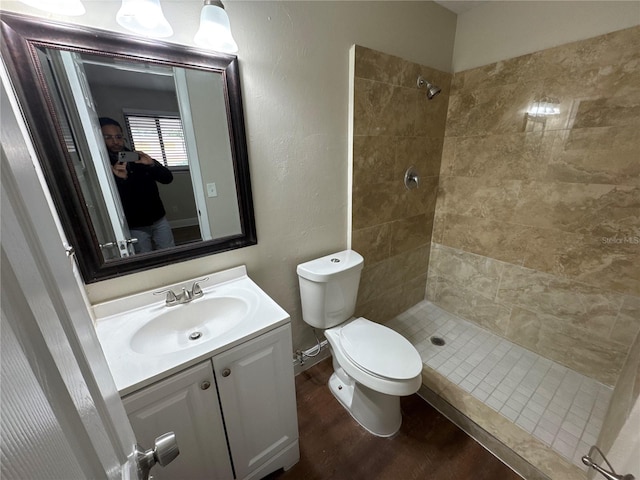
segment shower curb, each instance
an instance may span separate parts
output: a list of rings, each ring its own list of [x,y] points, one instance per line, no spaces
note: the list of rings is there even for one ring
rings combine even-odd
[[[483,447],[524,479],[529,480],[553,480],[493,435],[484,429],[440,396],[423,384],[417,393],[423,399],[454,424],[475,440]]]

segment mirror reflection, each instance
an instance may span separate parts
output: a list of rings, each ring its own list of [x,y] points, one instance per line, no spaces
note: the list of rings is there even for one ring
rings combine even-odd
[[[33,144],[57,213],[85,282],[88,283],[257,244],[251,188],[238,60],[235,56],[17,14],[0,12],[1,41],[0,49],[30,131]],[[134,181],[144,179],[144,186]]]
[[[214,73],[46,48],[37,48],[41,64],[47,66],[45,76],[50,91],[57,92],[56,107],[58,119],[67,125],[73,141],[66,144],[99,241],[101,253],[105,261],[205,240],[235,235],[242,233],[236,191],[222,75]]]

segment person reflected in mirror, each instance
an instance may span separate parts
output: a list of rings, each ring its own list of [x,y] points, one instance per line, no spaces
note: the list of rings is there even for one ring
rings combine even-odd
[[[119,152],[131,152],[124,144],[123,131],[119,122],[111,118],[101,117],[99,121],[126,219],[132,237],[137,239],[134,248],[136,253],[143,253],[175,246],[172,230],[166,216],[166,212],[159,193],[157,183],[168,184],[173,181],[173,175],[171,171],[160,163],[141,151],[137,151],[138,160],[127,162],[120,161]]]

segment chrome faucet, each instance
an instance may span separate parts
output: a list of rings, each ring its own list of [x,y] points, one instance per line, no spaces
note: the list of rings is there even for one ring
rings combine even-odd
[[[162,294],[166,293],[165,306],[169,307],[190,302],[195,299],[202,297],[204,293],[199,283],[205,281],[210,277],[205,277],[205,278],[195,281],[190,288],[182,287],[181,292],[177,294],[171,289],[155,292],[154,295]]]
[[[187,289],[184,287],[182,287],[182,290],[181,294],[179,294],[178,298],[183,300],[181,303],[187,303],[193,300],[193,296],[192,291]]]

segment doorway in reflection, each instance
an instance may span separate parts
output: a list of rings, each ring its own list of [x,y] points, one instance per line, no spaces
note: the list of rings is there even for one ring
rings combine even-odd
[[[206,226],[201,229],[201,221],[207,221],[207,217],[199,218],[193,185],[202,183],[199,175],[200,169],[193,167],[194,159],[190,157],[187,146],[187,137],[181,117],[181,108],[176,91],[176,80],[173,67],[154,65],[140,65],[133,62],[107,62],[99,57],[82,54],[82,63],[87,82],[98,116],[113,118],[124,127],[125,147],[131,150],[144,152],[170,170],[174,180],[168,184],[158,184],[159,193],[177,246],[202,240],[202,230],[211,230]]]

